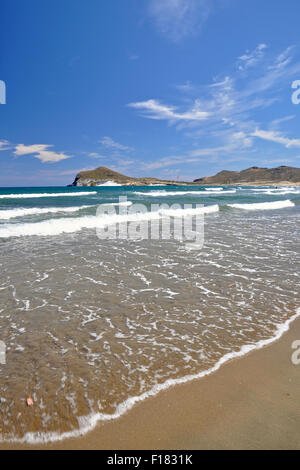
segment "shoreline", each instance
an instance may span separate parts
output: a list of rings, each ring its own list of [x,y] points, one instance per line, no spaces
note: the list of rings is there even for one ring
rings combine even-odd
[[[188,182],[176,182],[146,183],[142,184],[136,183],[131,183],[119,184],[118,187],[142,187],[165,186],[175,187],[178,186],[201,186],[205,187],[224,186],[268,186],[281,187],[279,186],[287,187],[287,186],[291,187],[300,186],[300,182],[283,181],[277,182],[260,181],[258,182],[245,182],[223,183],[210,183]],[[105,187],[105,185],[68,185],[65,187],[86,187],[90,188],[101,187]]]
[[[267,345],[230,360],[224,364],[217,370],[204,377],[171,387],[137,404],[117,419],[105,422],[99,422],[94,429],[81,436],[43,444],[0,443],[0,449],[114,449],[118,450],[145,449],[253,449],[300,449],[300,441],[298,437],[300,426],[300,417],[298,399],[300,383],[300,366],[293,365],[291,361],[292,350],[291,345],[294,340],[300,339],[300,317],[291,322],[287,331]]]

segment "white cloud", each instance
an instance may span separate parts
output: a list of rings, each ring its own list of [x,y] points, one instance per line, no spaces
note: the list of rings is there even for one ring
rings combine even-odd
[[[271,54],[265,56],[263,61],[258,65],[257,59],[266,49],[265,44],[260,44],[252,54],[242,57],[245,67],[253,67],[253,75],[251,80],[245,78],[245,74],[236,73],[232,76],[218,77],[210,84],[202,86],[194,86],[192,91],[187,81],[187,88],[180,86],[180,92],[186,93],[186,102],[190,103],[188,110],[186,104],[183,112],[174,106],[164,104],[155,99],[128,104],[132,107],[140,111],[142,116],[149,119],[164,120],[172,124],[176,123],[176,130],[185,132],[185,137],[193,139],[194,143],[201,137],[202,148],[198,149],[201,155],[206,154],[210,144],[213,143],[212,148],[219,149],[219,153],[224,152],[245,152],[253,147],[254,138],[253,132],[260,126],[256,120],[258,111],[279,102],[283,85],[300,70],[300,63],[289,60],[292,48],[288,48],[274,58]],[[283,135],[276,136],[283,144],[292,147],[297,145],[297,139],[283,140]],[[292,118],[286,117],[272,122],[277,127],[281,123]],[[194,100],[191,95],[193,90]],[[275,65],[281,64],[279,68]]]
[[[300,147],[300,139],[291,139],[282,135],[280,132],[270,131],[268,131],[257,129],[251,134],[253,137],[257,137],[264,140],[270,141],[284,145],[286,148],[299,147]]]
[[[261,42],[251,53],[250,51],[246,51],[246,53],[238,58],[238,70],[243,71],[258,64],[258,63],[264,56],[264,51],[267,47],[267,45],[262,43]]]
[[[129,151],[133,150],[132,147],[126,146],[119,143],[115,141],[110,137],[108,136],[104,136],[100,142],[103,146],[117,150],[125,151]]]
[[[26,146],[23,144],[18,144],[15,149],[14,155],[19,156],[29,154],[38,153],[47,149],[49,146],[41,144],[38,144]]]
[[[188,163],[196,163],[204,159],[214,162],[225,158],[227,162],[257,159],[256,139],[264,139],[266,149],[269,142],[274,142],[284,145],[287,149],[300,148],[300,139],[287,138],[285,133],[280,131],[281,124],[294,118],[291,114],[277,119],[272,111],[272,121],[262,125],[258,124],[258,113],[268,107],[273,106],[281,100],[284,90],[289,89],[291,81],[300,71],[300,62],[293,59],[291,52],[293,48],[289,47],[279,54],[275,55],[270,53],[265,44],[260,44],[252,53],[248,53],[238,59],[246,71],[251,68],[251,78],[244,73],[239,73],[234,64],[234,72],[232,76],[228,75],[216,77],[212,83],[207,85],[195,85],[191,88],[189,80],[185,85],[176,87],[180,92],[180,100],[185,92],[185,102],[190,103],[183,111],[172,105],[166,105],[154,99],[130,104],[128,105],[142,112],[142,116],[149,119],[164,120],[172,124],[176,123],[176,130],[183,131],[185,139],[191,138],[194,149],[181,151],[177,146],[176,155],[166,156],[148,164],[144,168],[153,170]],[[267,131],[261,130],[260,127],[266,127]],[[288,155],[287,158],[297,158]]]
[[[167,36],[171,40],[177,42],[189,35],[196,34],[200,29],[209,16],[212,0],[149,0],[149,15],[154,21],[155,25],[159,32]]]
[[[197,163],[202,160],[210,158],[211,161],[216,160],[220,155],[224,156],[225,155],[231,154],[235,151],[238,150],[240,156],[242,150],[248,150],[252,145],[252,138],[245,133],[241,131],[240,132],[232,133],[227,136],[227,142],[225,145],[217,147],[210,147],[198,148],[193,150],[187,151],[185,155],[174,155],[166,157],[154,162],[145,165],[145,169],[157,169],[174,165],[188,163]]]
[[[176,88],[180,91],[185,93],[190,92],[196,91],[195,90],[195,89],[191,82],[191,81],[188,80],[183,84],[176,85]]]
[[[3,140],[1,141],[0,142],[0,151],[8,150],[10,148],[10,144],[7,140]]]
[[[89,152],[91,153],[87,153],[87,156],[94,158],[106,158],[106,157],[96,152]]]
[[[281,123],[289,121],[295,118],[297,116],[293,115],[288,115],[290,116],[287,116],[273,120],[271,123],[271,127],[273,127],[277,128]]]
[[[53,146],[49,145],[40,144],[30,145],[19,144],[15,146],[14,154],[17,156],[31,155],[44,163],[55,163],[67,159],[72,157],[63,153],[57,153],[47,149]]]
[[[284,67],[285,67],[291,62],[292,58],[292,57],[290,54],[290,53],[294,48],[294,46],[288,46],[283,52],[278,55],[274,63],[275,64],[270,65],[269,68],[271,70],[276,69],[274,70],[279,70]]]
[[[232,144],[234,147],[245,148],[249,148],[251,147],[253,142],[251,138],[245,132],[241,131],[233,133],[231,136],[230,136]]]
[[[174,121],[196,121],[208,119],[209,113],[200,109],[200,104],[198,100],[195,100],[194,104],[191,109],[187,111],[182,113],[176,112],[177,107],[162,104],[157,100],[152,99],[142,102],[130,103],[128,106],[144,111],[143,116],[150,119]]]

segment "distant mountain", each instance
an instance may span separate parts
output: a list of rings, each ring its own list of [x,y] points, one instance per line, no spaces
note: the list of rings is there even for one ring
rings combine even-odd
[[[149,177],[136,178],[124,175],[108,168],[102,166],[92,170],[79,172],[74,181],[70,186],[96,186],[111,182],[123,185],[130,185],[137,186],[158,184],[165,185],[215,185],[238,184],[242,185],[273,184],[300,184],[300,168],[295,168],[286,166],[282,166],[270,169],[266,168],[253,167],[239,172],[223,170],[214,176],[200,178],[193,181],[195,182],[188,182],[165,180]]]
[[[93,170],[87,171],[83,171],[78,173],[74,181],[70,186],[95,186],[111,182],[124,185],[132,185],[137,186],[155,184],[169,185],[188,184],[192,183],[187,183],[175,181],[163,180],[155,178],[136,178],[127,176],[105,167],[101,166]]]
[[[249,185],[266,184],[264,185],[273,184],[300,184],[300,168],[285,166],[280,166],[276,168],[260,168],[255,166],[241,171],[230,171],[224,170],[218,173],[214,176],[199,178],[193,181],[196,183],[206,185],[216,184],[221,185],[233,184],[234,185],[238,184],[243,185],[247,184]]]

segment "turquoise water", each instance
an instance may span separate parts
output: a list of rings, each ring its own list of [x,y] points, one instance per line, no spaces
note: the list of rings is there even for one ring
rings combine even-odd
[[[220,211],[251,210],[264,210],[265,215],[267,210],[277,210],[277,201],[279,210],[298,211],[300,202],[300,187],[238,187],[234,186],[205,188],[200,186],[121,187],[71,188],[60,187],[22,188],[10,188],[0,189],[0,239],[9,236],[19,235],[18,229],[13,230],[12,223],[20,228],[25,223],[23,234],[25,236],[29,224],[50,220],[64,219],[69,231],[70,225],[74,224],[74,233],[77,229],[75,219],[95,215],[97,206],[104,203],[116,204],[116,213],[120,197],[127,197],[127,200],[133,203],[144,203],[149,210],[152,204],[180,204],[183,208],[185,204],[203,204],[204,206],[217,205]],[[260,204],[273,202],[273,206],[248,206],[234,207],[233,204]],[[37,233],[47,236],[52,234],[45,225],[40,232],[41,227],[37,225]],[[62,220],[60,228],[53,232],[57,234],[65,232]],[[28,230],[30,235],[34,234],[34,225]],[[285,203],[287,208],[281,208],[281,202]]]

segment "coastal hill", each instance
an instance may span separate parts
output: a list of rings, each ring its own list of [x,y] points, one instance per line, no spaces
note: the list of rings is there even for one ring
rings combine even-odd
[[[252,167],[248,169],[240,171],[231,171],[223,170],[214,176],[198,178],[193,182],[189,182],[166,180],[149,177],[136,178],[124,175],[108,168],[102,166],[92,170],[79,172],[74,181],[70,186],[95,186],[104,184],[108,182],[112,182],[117,184],[133,186],[138,186],[158,184],[165,185],[228,185],[269,185],[267,184],[286,185],[293,184],[300,185],[300,168],[282,166],[270,169],[266,168]]]
[[[70,186],[95,186],[107,183],[108,182],[112,182],[123,185],[131,185],[138,186],[154,184],[168,185],[189,184],[193,183],[187,183],[176,181],[165,180],[154,178],[149,177],[137,178],[127,176],[105,167],[101,166],[93,170],[85,171],[78,173],[74,181]]]
[[[224,170],[218,173],[214,176],[199,178],[193,181],[194,183],[206,185],[229,185],[227,184],[234,185],[238,184],[241,185],[257,185],[282,184],[286,185],[291,184],[300,184],[300,168],[285,166],[280,166],[276,168],[261,168],[254,166],[253,167],[240,171],[230,171]]]

